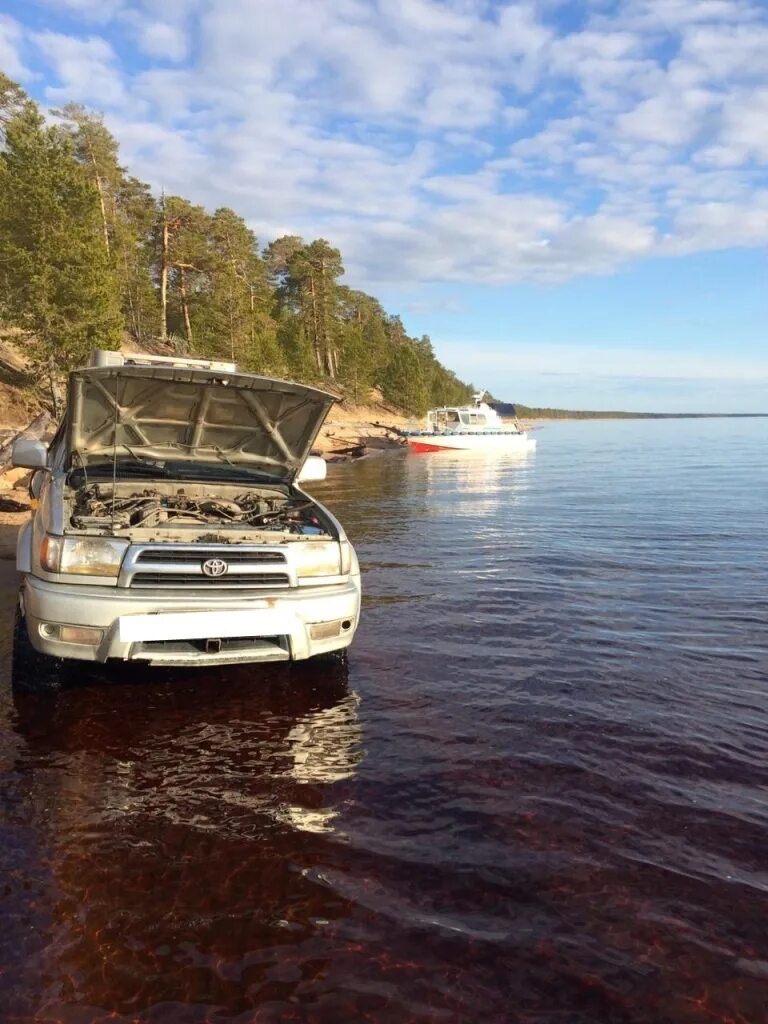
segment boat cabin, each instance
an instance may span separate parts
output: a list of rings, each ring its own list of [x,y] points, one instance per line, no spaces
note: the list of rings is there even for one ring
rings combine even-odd
[[[479,401],[472,407],[446,407],[430,410],[427,415],[428,429],[434,431],[473,431],[496,430],[503,428],[502,420],[494,410],[484,402]]]

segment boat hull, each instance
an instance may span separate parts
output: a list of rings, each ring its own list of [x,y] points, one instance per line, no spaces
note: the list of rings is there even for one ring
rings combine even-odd
[[[517,452],[530,451],[535,448],[536,441],[527,437],[525,433],[500,433],[432,434],[424,433],[408,437],[407,441],[412,450],[419,453],[447,451],[513,451]]]

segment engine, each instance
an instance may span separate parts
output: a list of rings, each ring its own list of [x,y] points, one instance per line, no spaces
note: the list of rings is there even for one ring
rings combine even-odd
[[[71,510],[70,525],[77,530],[110,530],[200,527],[251,529],[296,534],[323,534],[327,531],[317,515],[314,503],[305,497],[265,492],[248,492],[224,497],[207,495],[196,489],[161,489],[149,488],[122,493],[123,487],[113,490],[111,486],[97,484],[78,489]]]

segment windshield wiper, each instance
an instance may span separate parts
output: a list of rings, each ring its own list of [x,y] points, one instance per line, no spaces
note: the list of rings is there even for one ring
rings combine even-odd
[[[201,452],[208,451],[213,452],[219,460],[232,467],[239,469],[226,454],[220,446],[216,445],[208,445],[204,446],[198,446],[197,450]],[[168,443],[168,447],[174,448],[184,452],[190,452],[193,450],[192,446],[176,442]]]
[[[158,477],[171,478],[175,476],[166,466],[159,462],[147,459],[140,459],[135,462],[119,459],[116,464],[118,477],[132,476],[130,477],[149,478]],[[113,464],[104,462],[87,466],[87,472],[89,476],[112,476],[113,470]]]
[[[215,445],[212,450],[214,451],[218,458],[219,458],[223,461],[230,466],[236,465],[229,459],[221,448]]]
[[[142,462],[146,463],[149,462],[156,463],[156,460],[149,459],[145,456],[137,454],[134,448],[124,443],[122,443],[121,447],[128,451],[131,456],[138,462]]]

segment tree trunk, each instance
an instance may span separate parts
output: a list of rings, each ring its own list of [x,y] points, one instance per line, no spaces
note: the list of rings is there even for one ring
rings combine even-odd
[[[332,379],[336,379],[336,361],[330,334],[330,315],[328,305],[328,292],[325,260],[321,260],[321,313],[322,335],[322,347],[325,359],[327,375]]]
[[[229,291],[229,302],[228,313],[230,340],[231,361],[235,362],[235,341],[236,337],[234,299],[234,292],[230,280]]]
[[[313,345],[318,372],[323,373],[323,363],[320,345],[320,337],[317,307],[317,300],[315,286],[314,275],[310,273],[310,288],[312,300],[313,326],[314,324],[313,339]]]
[[[123,253],[125,292],[128,309],[129,319],[134,337],[139,341],[141,336],[140,328],[140,324],[134,299],[132,283],[132,275],[129,269],[127,254]]]
[[[253,285],[250,285],[249,289],[250,295],[250,332],[251,354],[253,359],[255,353],[255,325],[254,321],[255,305],[255,301]]]
[[[168,270],[169,228],[163,200],[162,243],[160,285],[161,307],[160,339],[167,340],[167,306]]]
[[[193,344],[192,329],[189,310],[185,270],[183,266],[179,266],[179,278],[180,294],[187,342],[190,352]]]
[[[49,391],[51,398],[54,417],[59,420],[62,406],[60,387],[54,356],[50,355],[48,361]]]
[[[108,257],[111,257],[111,251],[105,202],[102,181],[98,171],[98,166],[95,157],[90,139],[87,139],[87,146],[88,152],[94,171],[95,182],[99,198],[104,239]]]

